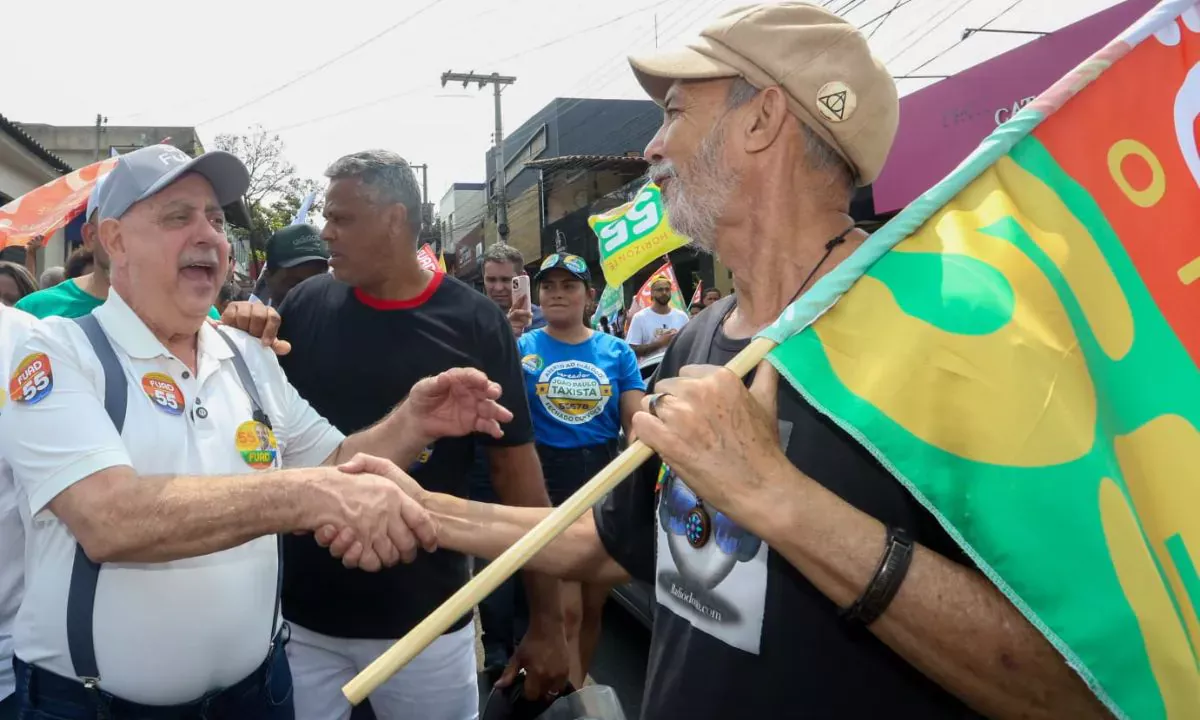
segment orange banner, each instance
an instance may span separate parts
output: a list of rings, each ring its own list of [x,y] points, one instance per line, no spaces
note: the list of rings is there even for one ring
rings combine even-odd
[[[110,172],[117,162],[117,158],[110,158],[84,167],[33,190],[0,208],[0,249],[11,245],[24,246],[35,236],[49,236],[66,225],[85,210],[89,196],[97,180]]]
[[[432,272],[444,272],[444,269],[439,262],[438,256],[433,252],[432,247],[428,244],[424,244],[419,249],[417,253],[417,259],[421,267]]]

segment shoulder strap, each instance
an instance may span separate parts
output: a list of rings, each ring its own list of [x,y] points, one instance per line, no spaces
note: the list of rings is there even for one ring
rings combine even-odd
[[[219,328],[214,328],[232,352],[232,360],[240,381],[252,404],[252,415],[255,420],[264,424],[269,428],[273,426],[264,408],[254,379],[239,348],[226,333]],[[270,629],[271,634],[268,659],[279,649],[275,643],[275,635],[280,616],[284,558],[283,553],[283,535],[277,535],[277,582],[274,611]]]
[[[123,369],[118,360],[110,340],[93,314],[87,314],[74,320],[83,330],[94,352],[101,364],[105,378],[104,407],[119,434],[122,431],[126,416],[127,404],[127,382]]]
[[[255,383],[246,363],[243,355],[238,347],[226,333],[219,328],[214,328],[216,332],[230,349],[232,353],[232,360],[240,381],[251,401],[254,419],[270,427],[272,427],[263,405]]]
[[[77,543],[68,595],[67,618],[68,647],[76,675],[90,688],[97,688],[100,678],[94,643],[94,603],[101,565],[91,560]],[[74,320],[84,331],[102,367],[105,377],[105,408],[118,432],[122,431],[126,416],[128,398],[127,379],[110,340],[94,315],[89,314]],[[270,427],[270,421],[263,408],[259,393],[241,352],[228,336],[218,329],[217,333],[233,352],[233,362],[240,381],[251,400],[254,418]],[[275,652],[275,628],[279,621],[280,599],[283,569],[282,536],[277,536],[278,569],[274,616],[271,625],[271,652]]]
[[[94,688],[100,681],[98,665],[95,654],[93,629],[95,597],[101,566],[89,558],[77,542],[68,594],[66,626],[69,653],[77,676],[90,688]],[[74,319],[83,330],[102,368],[104,375],[104,407],[118,433],[123,430],[127,408],[127,379],[108,337],[94,315],[88,314]]]

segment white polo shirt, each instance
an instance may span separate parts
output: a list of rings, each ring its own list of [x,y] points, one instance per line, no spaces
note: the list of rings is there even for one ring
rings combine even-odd
[[[111,340],[128,380],[128,407],[123,431],[119,437],[103,406],[104,372],[81,328],[71,319],[50,318],[37,325],[13,357],[8,388],[13,397],[0,419],[0,454],[8,458],[32,516],[27,532],[25,600],[18,615],[14,647],[20,659],[66,677],[76,677],[67,644],[65,614],[76,540],[46,505],[65,488],[105,468],[128,464],[140,475],[242,475],[272,468],[317,466],[335,450],[344,437],[305,402],[286,379],[273,353],[248,335],[226,329],[243,354],[274,429],[278,450],[260,452],[251,418],[251,403],[237,376],[230,349],[207,323],[199,330],[197,376],[167,350],[113,289],[105,304],[93,312]],[[101,566],[94,611],[94,640],[102,688],[124,699],[145,704],[178,704],[235,683],[254,671],[264,660],[271,639],[277,576],[276,538],[266,536],[220,553],[159,564],[112,563]]]
[[[12,666],[13,646],[13,630],[22,594],[25,544],[23,523],[26,505],[18,493],[8,464],[0,452],[0,700],[11,695],[15,687],[15,679]],[[0,379],[6,380],[9,376],[9,363],[18,343],[23,343],[27,334],[37,321],[32,315],[0,304]],[[7,381],[0,385],[0,416],[5,412],[7,405]]]

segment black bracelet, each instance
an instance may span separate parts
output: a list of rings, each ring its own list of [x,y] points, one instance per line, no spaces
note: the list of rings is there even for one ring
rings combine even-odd
[[[875,574],[861,596],[848,608],[841,611],[842,618],[848,622],[868,627],[879,618],[891,603],[904,579],[910,566],[913,553],[913,543],[907,532],[902,528],[888,526],[885,544],[885,550]]]

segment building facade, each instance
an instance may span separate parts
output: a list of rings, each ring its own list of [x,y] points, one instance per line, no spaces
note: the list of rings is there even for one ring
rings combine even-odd
[[[487,205],[486,198],[486,185],[482,183],[455,182],[446,192],[439,203],[438,212],[442,248],[438,248],[448,254],[455,253],[461,240],[477,228],[482,226]]]
[[[34,123],[21,123],[22,129],[42,146],[76,169],[110,156],[114,150],[119,154],[124,154],[133,150],[155,144],[170,144],[195,157],[205,151],[193,127],[107,126],[62,126]]]
[[[40,144],[17,124],[0,115],[0,207],[72,170],[64,160]],[[46,244],[38,253],[38,272],[48,267],[64,264],[68,249],[64,231],[60,230],[48,239]],[[3,259],[24,262],[24,248],[3,251]]]
[[[539,159],[578,155],[640,156],[661,123],[661,109],[652,101],[575,98],[556,98],[509,134],[504,140],[505,186],[508,210],[508,243],[521,251],[528,263],[532,264],[542,256],[541,238],[547,210],[541,186],[541,173],[528,164]],[[485,198],[488,206],[484,226],[485,247],[499,240],[496,218],[496,159],[493,147],[485,156],[487,178]]]

